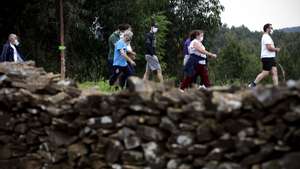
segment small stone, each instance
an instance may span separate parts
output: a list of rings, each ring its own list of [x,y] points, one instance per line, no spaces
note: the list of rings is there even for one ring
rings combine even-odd
[[[139,126],[137,132],[138,136],[148,141],[162,141],[165,137],[164,133],[161,130],[157,128],[146,126]]]
[[[105,157],[106,161],[110,163],[114,163],[118,161],[122,152],[124,149],[120,141],[116,140],[111,140],[106,151],[106,155]]]
[[[141,145],[141,141],[139,137],[135,136],[129,136],[124,139],[125,148],[128,150],[136,148],[140,146]]]
[[[167,165],[167,169],[178,169],[179,165],[180,165],[181,161],[180,159],[172,159],[168,161]]]
[[[191,136],[187,135],[180,135],[178,136],[176,141],[178,142],[176,143],[182,146],[188,146],[192,144],[193,142],[193,138]]]
[[[74,160],[87,154],[88,153],[87,149],[84,145],[79,143],[80,144],[73,144],[69,146],[68,147],[68,158],[71,158],[69,159]]]
[[[25,123],[21,123],[21,124],[16,125],[15,130],[16,132],[24,134],[25,132],[26,134],[27,129],[27,125]]]

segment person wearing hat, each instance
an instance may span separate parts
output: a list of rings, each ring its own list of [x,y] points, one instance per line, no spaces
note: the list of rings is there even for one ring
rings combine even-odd
[[[157,33],[158,29],[158,25],[155,23],[154,22],[151,26],[150,33],[149,31],[146,35],[146,43],[145,41],[146,49],[145,58],[147,63],[146,66],[146,68],[143,79],[145,80],[149,80],[149,76],[150,72],[151,72],[155,73],[159,82],[163,82],[163,77],[161,67],[157,56],[156,55],[155,46],[156,48],[156,39],[155,34]]]
[[[134,66],[137,64],[127,55],[128,48],[127,50],[127,47],[132,38],[133,34],[131,31],[127,30],[121,38],[115,45],[113,63],[113,73],[110,78],[109,80],[109,84],[112,85],[116,82],[119,76],[120,76],[120,83],[119,83],[122,88],[124,87],[128,78],[128,77],[132,75],[132,72],[129,67],[127,62]]]

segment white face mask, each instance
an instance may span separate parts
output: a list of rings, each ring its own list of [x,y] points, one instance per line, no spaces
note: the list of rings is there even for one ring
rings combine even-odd
[[[274,31],[272,30],[274,29],[271,29],[270,34],[272,35]]]
[[[202,42],[204,38],[203,36],[198,36],[197,39],[198,41]]]
[[[153,31],[155,34],[158,30],[158,28],[154,27],[153,26]]]
[[[123,39],[124,37],[124,32],[120,32],[120,38]]]
[[[15,45],[18,46],[20,44],[18,40],[15,40]]]
[[[202,35],[199,40],[200,40],[201,43],[204,39],[204,37]]]

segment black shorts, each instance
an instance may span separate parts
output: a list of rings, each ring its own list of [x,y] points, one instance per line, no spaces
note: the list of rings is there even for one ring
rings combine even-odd
[[[264,72],[265,71],[271,71],[272,67],[276,67],[277,63],[276,65],[276,61],[275,58],[262,58],[261,60],[262,62]]]

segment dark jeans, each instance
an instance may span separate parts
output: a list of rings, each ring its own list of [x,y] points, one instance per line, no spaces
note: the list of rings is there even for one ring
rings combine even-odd
[[[113,73],[113,59],[107,59],[107,65],[109,76],[107,77],[110,77]]]
[[[113,73],[110,78],[109,80],[109,84],[111,85],[115,85],[114,84],[119,77],[120,77],[119,82],[120,82],[120,86],[123,88],[125,85],[127,81],[128,77],[132,75],[132,73],[129,67],[130,66],[121,67],[123,66],[113,66]]]
[[[132,75],[136,74],[135,73],[135,67],[128,62],[127,61],[129,69]]]

